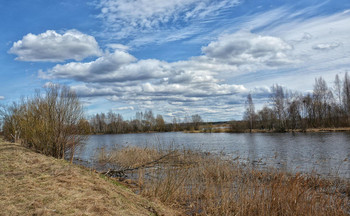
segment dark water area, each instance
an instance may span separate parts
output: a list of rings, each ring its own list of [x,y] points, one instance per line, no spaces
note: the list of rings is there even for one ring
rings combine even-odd
[[[236,134],[224,133],[192,133],[173,132],[169,133],[155,133],[133,134],[107,135],[92,135],[81,148],[77,150],[75,156],[78,160],[83,161],[93,167],[99,166],[95,161],[95,157],[101,147],[107,151],[113,149],[128,146],[155,147],[199,150],[213,154],[219,154],[226,159],[233,159],[238,157],[238,160],[243,163],[248,163],[259,168],[272,167],[291,172],[311,172],[324,177],[329,177],[338,176],[350,179],[350,133],[337,132],[335,133],[255,133],[251,134],[247,133]]]

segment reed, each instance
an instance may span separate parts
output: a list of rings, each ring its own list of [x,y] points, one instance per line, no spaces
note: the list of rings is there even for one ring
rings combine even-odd
[[[139,175],[135,179],[138,183],[137,191],[148,198],[156,198],[167,204],[184,210],[187,215],[350,215],[350,181],[341,178],[327,179],[318,177],[314,175],[297,173],[293,174],[275,169],[259,170],[248,165],[231,160],[225,160],[219,155],[207,154],[196,151],[184,150],[162,150],[133,147],[128,147],[105,154],[100,154],[100,161],[107,160],[119,167],[133,167],[156,159],[162,155],[172,153],[167,157],[150,167],[138,169]]]

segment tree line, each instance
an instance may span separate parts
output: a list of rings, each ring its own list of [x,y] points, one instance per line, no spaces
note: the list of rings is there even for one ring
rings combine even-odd
[[[304,95],[300,92],[288,90],[280,85],[276,84],[271,87],[271,92],[269,103],[264,106],[261,110],[255,111],[255,109],[251,94],[247,95],[246,106],[246,110],[243,118],[243,122],[234,122],[231,126],[232,131],[247,128],[251,131],[253,129],[263,129],[283,132],[285,131],[298,129],[304,131],[308,128],[339,127],[350,127],[350,77],[346,72],[342,80],[337,74],[332,86],[330,88],[322,77],[316,78],[312,93]]]
[[[152,110],[147,110],[143,112],[137,112],[134,118],[130,120],[124,120],[123,115],[110,111],[106,114],[107,113],[99,113],[94,115],[90,117],[89,121],[90,127],[90,132],[93,134],[115,134],[132,133],[155,132],[166,132],[175,131],[194,130],[198,130],[200,125],[203,121],[199,114],[192,115],[191,117],[185,116],[183,120],[179,118],[174,117],[171,123],[166,123],[162,115],[160,114],[155,115]]]

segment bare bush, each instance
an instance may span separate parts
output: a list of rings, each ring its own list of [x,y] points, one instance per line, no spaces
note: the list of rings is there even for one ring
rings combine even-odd
[[[71,152],[71,161],[73,157],[75,147],[87,137],[80,134],[86,134],[86,127],[84,123],[82,106],[77,95],[66,86],[50,85],[44,89],[44,93],[37,91],[35,95],[31,98],[22,99],[21,102],[14,104],[3,109],[1,113],[4,120],[3,132],[6,139],[15,142],[20,142],[24,145],[44,154],[59,158],[64,158],[67,152]]]

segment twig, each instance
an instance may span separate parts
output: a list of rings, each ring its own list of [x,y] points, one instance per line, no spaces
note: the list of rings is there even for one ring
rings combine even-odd
[[[130,171],[139,170],[137,169],[144,168],[149,168],[154,166],[148,166],[150,165],[158,162],[174,153],[176,151],[173,151],[169,153],[162,156],[157,159],[146,163],[136,167],[122,169],[120,170],[109,170],[106,172],[102,172],[103,175],[106,175],[112,177],[112,176],[121,177],[125,176],[125,172]]]

